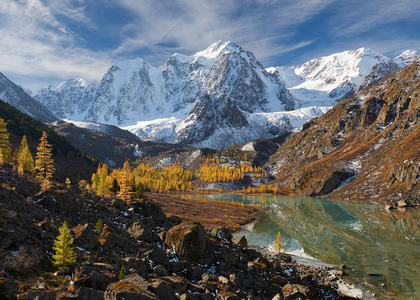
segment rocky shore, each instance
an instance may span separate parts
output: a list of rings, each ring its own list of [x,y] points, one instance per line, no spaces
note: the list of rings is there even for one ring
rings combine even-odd
[[[145,199],[127,204],[117,199],[102,199],[76,187],[55,186],[48,191],[40,193],[38,185],[23,179],[17,179],[7,170],[1,169],[0,177],[0,299],[241,299],[353,299],[339,291],[338,286],[341,279],[338,274],[332,275],[330,270],[293,263],[288,255],[272,255],[247,246],[246,240],[232,241],[231,229],[225,228],[216,228],[210,231],[198,223],[186,222],[175,216],[167,217],[158,204],[151,199]],[[76,263],[68,270],[57,271],[51,264],[52,247],[63,220],[67,222],[72,229],[77,257]],[[105,225],[99,230],[93,226],[100,218]]]

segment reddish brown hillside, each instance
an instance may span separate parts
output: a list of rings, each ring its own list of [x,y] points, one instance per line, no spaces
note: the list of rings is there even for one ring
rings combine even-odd
[[[390,74],[375,86],[341,102],[323,116],[304,125],[303,131],[292,135],[271,158],[266,166],[276,173],[278,185],[290,187],[302,195],[326,195],[330,197],[386,201],[396,201],[402,197],[412,200],[418,199],[419,192],[420,146],[420,62],[417,62],[398,72]]]

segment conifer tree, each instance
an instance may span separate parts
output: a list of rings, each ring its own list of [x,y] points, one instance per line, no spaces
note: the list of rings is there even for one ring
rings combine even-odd
[[[1,118],[0,119],[0,150],[1,154],[0,159],[0,163],[10,163],[11,161],[11,145],[9,139],[9,134],[7,130],[5,121]]]
[[[52,157],[52,146],[48,143],[47,138],[47,134],[44,130],[38,146],[37,151],[35,166],[37,173],[38,178],[42,180],[52,178],[55,171],[54,164],[53,166],[54,161]]]
[[[52,256],[54,265],[60,268],[65,269],[73,265],[76,261],[76,254],[74,250],[73,244],[74,240],[68,227],[66,222],[63,222],[62,226],[59,229],[59,234],[57,238],[54,242],[54,246],[53,247],[54,253]]]
[[[120,175],[120,190],[118,194],[118,195],[123,201],[128,203],[131,199],[131,197],[132,193],[133,195],[131,179],[132,181],[130,167],[128,162],[127,160],[124,164],[123,169]]]
[[[279,253],[280,253],[282,248],[283,248],[284,244],[283,246],[283,241],[281,239],[281,232],[279,231],[277,235],[276,240],[274,244],[274,250]]]
[[[28,145],[26,135],[24,135],[21,142],[19,149],[18,157],[19,165],[24,172],[33,172],[34,170],[34,161]]]

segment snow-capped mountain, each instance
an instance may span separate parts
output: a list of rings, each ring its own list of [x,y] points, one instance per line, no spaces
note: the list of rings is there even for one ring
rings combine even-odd
[[[277,71],[289,90],[299,101],[299,106],[334,106],[340,100],[354,94],[365,78],[371,71],[374,66],[378,64],[391,63],[392,60],[379,53],[367,48],[360,48],[356,50],[346,51],[311,60],[303,64],[291,67],[282,67],[270,68],[267,70],[273,73]]]
[[[406,50],[394,59],[394,61],[402,67],[403,67],[407,66],[415,61],[420,58],[420,52],[415,50]]]
[[[115,125],[128,130],[145,140],[154,140],[166,142],[220,148],[236,143],[258,138],[270,138],[299,126],[310,119],[321,115],[340,100],[355,93],[359,87],[371,86],[388,73],[397,70],[419,56],[417,51],[407,51],[398,56],[394,61],[381,54],[366,48],[338,53],[312,60],[294,67],[279,67],[265,69],[252,53],[231,42],[218,41],[205,50],[190,56],[175,53],[162,68],[155,68],[142,59],[125,60],[114,65],[107,71],[100,83],[89,83],[81,79],[71,79],[55,88],[51,87],[38,91],[34,98],[44,104],[59,117],[76,121],[89,121]]]
[[[45,122],[53,122],[59,119],[44,106],[34,99],[28,94],[20,87],[11,81],[5,76],[0,72],[0,99],[7,102],[21,111],[33,117],[34,118],[39,119]]]
[[[208,144],[218,148],[249,138],[272,137],[264,128],[254,128],[247,120],[247,115],[254,113],[288,111],[295,107],[295,99],[288,91],[277,75],[267,72],[252,53],[231,42],[219,41],[208,48],[191,56],[175,54],[168,60],[162,69],[155,68],[142,59],[126,60],[113,65],[104,76],[100,83],[88,83],[80,79],[66,81],[57,88],[42,89],[34,96],[37,100],[46,105],[60,117],[78,121],[83,120],[123,126],[144,138],[160,139],[164,141],[198,145],[213,136]],[[221,140],[217,132],[238,129],[246,135]],[[279,134],[289,128],[281,127],[275,132]],[[209,120],[203,116],[213,116]],[[200,133],[205,128],[206,134]]]

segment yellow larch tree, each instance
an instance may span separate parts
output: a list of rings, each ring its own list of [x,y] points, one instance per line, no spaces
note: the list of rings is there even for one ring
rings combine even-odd
[[[48,180],[52,178],[55,171],[54,162],[52,155],[52,146],[48,142],[47,138],[47,134],[44,130],[38,146],[35,164],[35,169],[37,173],[37,177],[41,180]]]
[[[0,158],[0,164],[6,163],[10,163],[11,161],[11,145],[9,139],[9,133],[8,133],[4,119],[0,118],[0,153],[1,151]]]
[[[19,148],[18,159],[19,166],[23,172],[31,172],[31,174],[34,170],[34,161],[31,153],[29,147],[26,136],[25,134],[22,139],[21,144]]]
[[[119,184],[120,188],[118,195],[123,201],[127,203],[131,201],[132,193],[133,195],[132,182],[132,176],[130,168],[128,161],[126,161],[120,174],[120,180]]]

